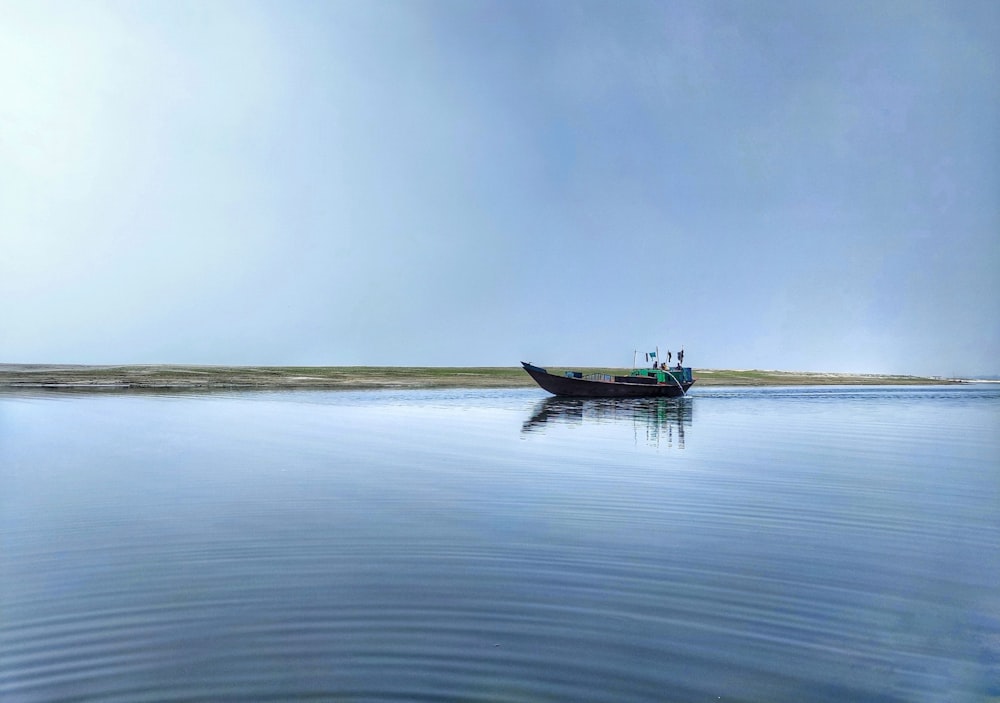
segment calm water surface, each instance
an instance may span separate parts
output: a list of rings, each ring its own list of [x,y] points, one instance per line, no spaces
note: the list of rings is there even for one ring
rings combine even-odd
[[[11,702],[256,700],[549,702],[556,701],[995,701],[1000,695],[1000,388],[975,386],[938,388],[700,389],[684,400],[552,401],[535,390],[199,395],[0,395],[0,701]]]

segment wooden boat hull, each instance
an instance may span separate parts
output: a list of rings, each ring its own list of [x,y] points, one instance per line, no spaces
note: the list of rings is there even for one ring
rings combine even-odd
[[[526,362],[521,362],[524,369],[541,388],[557,396],[589,398],[632,397],[676,397],[683,396],[695,381],[655,384],[634,382],[602,381],[554,375],[542,368]]]

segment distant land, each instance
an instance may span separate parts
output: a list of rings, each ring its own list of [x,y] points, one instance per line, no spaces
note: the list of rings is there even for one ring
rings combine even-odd
[[[518,367],[414,367],[332,366],[328,367],[135,365],[104,366],[84,365],[0,364],[0,390],[33,389],[78,390],[191,390],[343,389],[348,390],[418,388],[487,388],[534,387],[534,382]],[[961,380],[897,375],[856,374],[749,370],[695,369],[696,387],[713,386],[845,385],[915,385],[961,383]],[[627,369],[574,367],[585,372],[624,373]],[[549,367],[549,371],[562,372],[562,367]]]

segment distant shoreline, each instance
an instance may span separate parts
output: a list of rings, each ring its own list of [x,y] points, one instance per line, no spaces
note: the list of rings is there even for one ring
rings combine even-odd
[[[191,390],[341,389],[345,390],[431,388],[501,388],[534,387],[534,382],[518,367],[342,367],[203,366],[193,365],[122,365],[116,366],[21,364],[0,364],[0,390],[35,389],[70,390]],[[964,382],[958,380],[915,376],[745,370],[696,369],[693,374],[698,381],[695,388],[709,386],[857,385],[944,385]],[[593,368],[584,371],[621,373],[623,369]],[[560,372],[562,368],[550,367],[550,371]]]

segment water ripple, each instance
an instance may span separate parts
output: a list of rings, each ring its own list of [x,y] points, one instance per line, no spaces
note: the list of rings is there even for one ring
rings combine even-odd
[[[531,393],[311,396],[301,403],[294,395],[185,399],[30,399],[0,406],[0,699],[7,701],[349,700],[354,701],[920,701],[989,699],[1000,691],[1000,533],[996,427],[1000,395],[975,390],[783,390],[771,392],[716,390],[669,404],[550,403]],[[684,449],[648,441],[650,426],[685,432]]]

